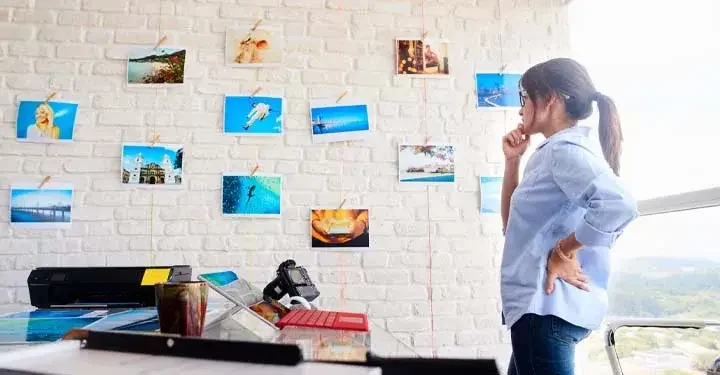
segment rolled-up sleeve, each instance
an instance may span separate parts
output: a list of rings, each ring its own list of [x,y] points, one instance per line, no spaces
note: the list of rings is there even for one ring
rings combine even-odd
[[[575,230],[575,238],[582,244],[589,247],[604,246],[611,246],[627,225],[638,216],[637,203],[632,197],[621,185],[617,177],[591,153],[582,146],[567,142],[560,142],[552,146],[552,172],[554,180],[570,201],[574,202],[586,209],[584,219]]]

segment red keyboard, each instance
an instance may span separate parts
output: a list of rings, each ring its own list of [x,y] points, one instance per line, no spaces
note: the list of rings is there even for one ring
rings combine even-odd
[[[369,328],[367,314],[317,310],[292,310],[275,324],[281,329],[289,326],[293,326],[313,328],[322,328],[340,330],[362,331],[367,332]]]

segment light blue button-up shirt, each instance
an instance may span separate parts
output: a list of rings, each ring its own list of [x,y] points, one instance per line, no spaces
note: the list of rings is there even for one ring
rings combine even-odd
[[[610,249],[625,227],[638,216],[636,202],[622,186],[607,163],[588,137],[590,128],[575,126],[559,132],[544,140],[528,161],[523,178],[512,195],[506,231],[501,273],[501,295],[505,324],[510,327],[525,314],[554,315],[576,325],[590,329],[599,329],[607,310],[607,288],[610,269]],[[555,283],[553,293],[548,296],[545,291],[547,259],[556,242],[574,232],[577,240],[585,246],[577,254],[583,270],[589,279],[590,291],[583,291],[559,279]]]

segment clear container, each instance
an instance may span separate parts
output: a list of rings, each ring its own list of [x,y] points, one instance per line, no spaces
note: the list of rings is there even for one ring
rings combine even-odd
[[[370,349],[370,332],[365,332],[305,327],[289,326],[281,330],[275,342],[286,344],[295,344],[300,347],[306,360],[339,361],[365,362],[367,353]]]

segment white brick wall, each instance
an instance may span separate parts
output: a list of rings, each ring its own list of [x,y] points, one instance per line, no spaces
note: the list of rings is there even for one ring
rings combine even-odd
[[[502,54],[509,69],[520,71],[532,64],[567,51],[568,39],[566,12],[552,0],[501,0],[501,10],[494,0],[426,0],[424,21],[430,37],[444,36],[452,41],[451,80],[428,80],[428,132],[432,140],[454,142],[458,151],[457,182],[454,187],[426,188],[398,186],[396,173],[397,142],[423,142],[422,81],[392,76],[394,36],[421,35],[423,7],[420,0],[162,0],[0,0],[0,304],[6,307],[29,302],[25,284],[28,269],[42,265],[124,265],[190,263],[197,273],[213,269],[232,268],[261,285],[269,280],[277,263],[291,256],[309,268],[323,295],[320,303],[368,312],[378,323],[427,354],[431,346],[427,232],[432,233],[435,346],[446,356],[482,356],[507,354],[507,340],[499,318],[497,277],[502,237],[499,218],[479,216],[477,175],[502,172],[499,136],[516,122],[515,114],[478,113],[473,106],[473,71],[500,68]],[[186,143],[186,183],[182,191],[152,193],[125,189],[118,181],[120,143],[149,140],[156,122],[162,141]],[[7,226],[8,187],[17,180],[37,181],[49,173],[57,181],[72,181],[76,188],[73,229],[66,231],[15,231]],[[278,221],[225,219],[220,216],[220,173],[244,170],[258,159],[263,171],[285,175],[284,218]],[[372,249],[364,253],[340,254],[309,249],[308,218],[310,206],[338,204],[345,197],[350,204],[371,207]],[[286,96],[285,135],[277,139],[224,137],[220,129],[223,93],[248,92],[259,84],[266,93]],[[372,139],[347,145],[311,145],[307,101],[332,98],[348,88],[350,100],[369,101],[375,130]],[[125,89],[123,57],[132,46],[155,42],[161,27],[170,45],[188,45],[187,84],[180,89]],[[42,98],[54,89],[60,98],[81,103],[74,144],[62,145],[20,144],[15,139],[15,116],[19,99]],[[245,25],[258,17],[282,27],[286,40],[286,65],[280,69],[233,70],[222,65],[224,31],[227,26]]]

